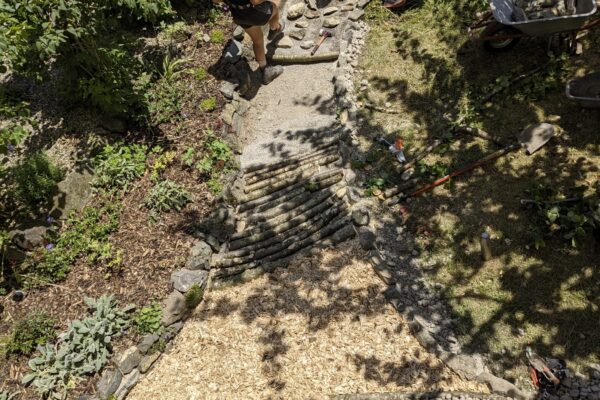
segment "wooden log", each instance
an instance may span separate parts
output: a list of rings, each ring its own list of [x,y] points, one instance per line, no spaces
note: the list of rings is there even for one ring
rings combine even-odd
[[[288,157],[284,160],[275,163],[264,165],[259,164],[247,167],[243,171],[246,176],[249,177],[253,176],[255,174],[260,174],[269,171],[275,170],[283,167],[292,163],[296,163],[314,155],[316,153],[322,150],[330,148],[338,145],[337,141],[333,141],[331,142],[322,144],[315,147],[312,152],[308,153],[303,153]]]
[[[317,53],[311,56],[310,53],[306,54],[274,54],[271,58],[272,61],[278,63],[313,63],[318,62],[333,61],[338,59],[339,55],[339,51],[331,51],[327,52]]]

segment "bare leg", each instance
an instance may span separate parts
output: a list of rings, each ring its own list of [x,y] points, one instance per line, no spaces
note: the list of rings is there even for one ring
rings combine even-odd
[[[280,1],[278,0],[272,0],[271,3],[273,4],[272,11],[272,16],[268,23],[269,23],[270,29],[272,30],[276,30],[280,28],[279,17],[279,9]]]
[[[266,60],[264,40],[264,36],[261,27],[257,26],[253,26],[245,29],[250,37],[253,43],[253,47],[255,59],[263,69],[266,64]]]

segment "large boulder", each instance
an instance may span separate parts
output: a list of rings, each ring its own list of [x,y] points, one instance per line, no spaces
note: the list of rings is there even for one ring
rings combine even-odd
[[[193,271],[202,269],[209,270],[210,268],[213,251],[210,245],[205,242],[199,239],[190,250],[186,264],[186,268]]]

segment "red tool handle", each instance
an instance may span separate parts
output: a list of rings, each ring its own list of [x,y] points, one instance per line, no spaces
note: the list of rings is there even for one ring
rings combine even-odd
[[[485,163],[500,157],[520,147],[520,144],[514,144],[509,146],[495,152],[475,162],[453,172],[411,193],[410,193],[408,197],[413,197],[423,193],[430,190],[451,179],[452,178],[462,174],[480,166]]]

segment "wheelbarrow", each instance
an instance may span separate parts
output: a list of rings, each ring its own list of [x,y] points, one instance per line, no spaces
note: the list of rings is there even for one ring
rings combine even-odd
[[[600,108],[600,72],[595,72],[570,81],[566,84],[566,95],[569,99],[578,103],[583,107],[588,108]]]
[[[535,37],[553,37],[558,35],[560,39],[566,41],[570,51],[575,50],[577,33],[583,30],[590,29],[600,23],[600,19],[591,20],[597,9],[596,0],[576,0],[576,12],[572,15],[559,16],[534,20],[516,21],[512,18],[516,7],[513,0],[490,0],[491,11],[487,12],[476,22],[469,27],[469,32],[472,38],[475,32],[483,28],[478,38],[482,41],[486,50],[494,52],[506,51],[514,47],[522,38]]]

